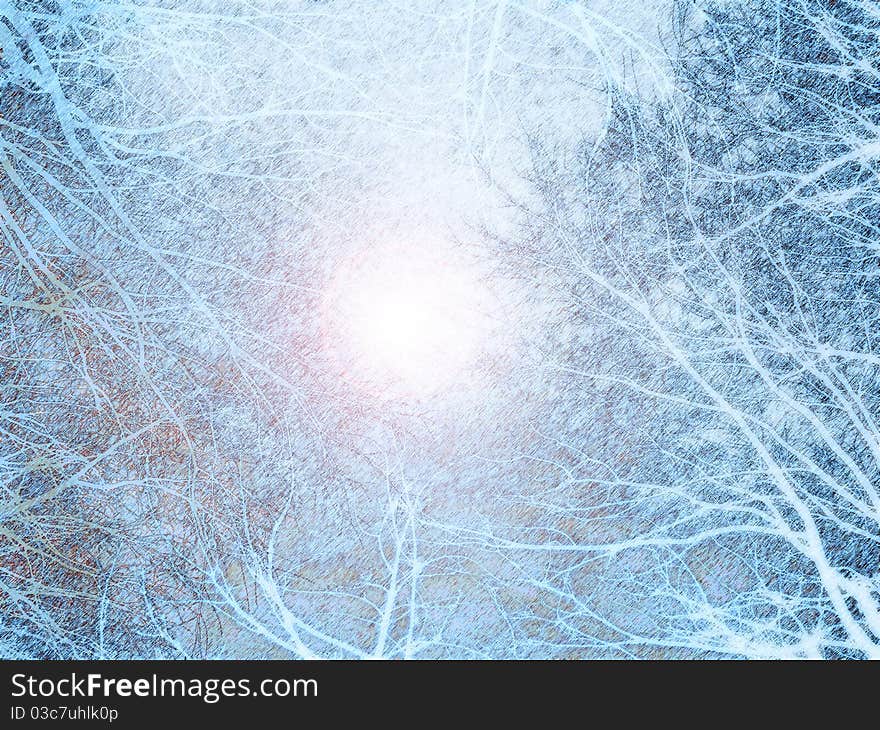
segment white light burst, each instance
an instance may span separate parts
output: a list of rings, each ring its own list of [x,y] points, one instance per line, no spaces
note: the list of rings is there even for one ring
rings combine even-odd
[[[464,383],[488,340],[490,317],[490,299],[477,266],[448,247],[428,251],[388,245],[350,259],[341,266],[330,283],[325,300],[325,340],[347,378],[380,397],[420,397]]]

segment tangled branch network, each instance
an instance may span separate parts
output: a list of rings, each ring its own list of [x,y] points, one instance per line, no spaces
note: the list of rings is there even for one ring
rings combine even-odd
[[[880,8],[874,0],[650,0],[630,6],[605,0],[421,0],[377,3],[340,0],[0,0],[0,655],[7,658],[407,658],[880,657]]]

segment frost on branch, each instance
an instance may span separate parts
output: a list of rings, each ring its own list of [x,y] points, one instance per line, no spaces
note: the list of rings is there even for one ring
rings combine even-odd
[[[516,532],[494,531],[488,545],[515,555],[538,551],[548,556],[546,564],[529,578],[543,602],[525,607],[524,626],[540,625],[539,650],[643,656],[647,654],[860,657],[880,654],[880,494],[878,286],[880,67],[877,6],[868,2],[679,4],[675,29],[674,94],[649,99],[612,87],[612,112],[602,139],[586,139],[575,154],[535,145],[535,182],[544,202],[533,211],[522,251],[550,275],[574,324],[566,332],[572,341],[547,343],[547,356],[564,380],[567,409],[548,430],[560,443],[556,487],[522,500],[545,513],[542,520]]]

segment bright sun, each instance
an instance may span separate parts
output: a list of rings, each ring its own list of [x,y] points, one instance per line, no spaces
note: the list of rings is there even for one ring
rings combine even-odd
[[[465,380],[488,336],[489,300],[477,268],[450,250],[426,252],[397,247],[384,247],[351,259],[338,269],[330,284],[325,301],[325,334],[327,342],[347,377],[370,389],[375,395],[391,397],[423,396]]]

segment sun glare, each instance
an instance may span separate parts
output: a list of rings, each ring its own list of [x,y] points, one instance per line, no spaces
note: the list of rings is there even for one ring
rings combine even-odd
[[[428,394],[466,379],[468,369],[475,361],[487,336],[488,302],[477,268],[449,251],[428,253],[399,247],[373,251],[350,260],[340,268],[330,285],[326,305],[326,334],[329,344],[347,377],[368,387],[377,395],[393,397]]]

